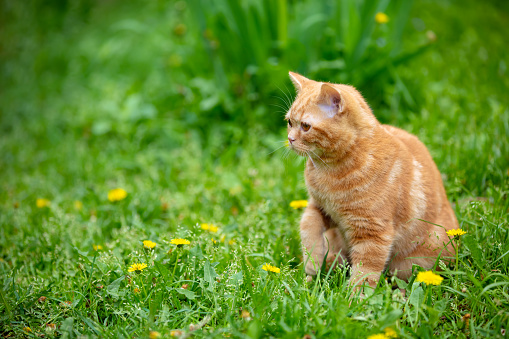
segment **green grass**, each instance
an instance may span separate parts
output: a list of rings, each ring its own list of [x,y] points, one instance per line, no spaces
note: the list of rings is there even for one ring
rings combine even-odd
[[[308,283],[302,267],[298,226],[301,212],[288,207],[291,200],[306,199],[302,161],[294,157],[284,158],[279,148],[285,139],[284,124],[272,90],[260,91],[258,99],[253,101],[234,93],[229,87],[218,88],[210,74],[197,75],[195,66],[186,65],[187,58],[199,59],[193,52],[202,48],[191,31],[183,37],[175,33],[175,27],[191,14],[179,3],[139,6],[109,2],[99,5],[84,1],[71,4],[62,13],[38,1],[27,7],[13,2],[2,4],[0,110],[0,333],[4,336],[56,336],[147,337],[152,330],[167,336],[178,329],[198,337],[300,337],[363,338],[392,327],[401,338],[504,338],[509,322],[509,137],[509,109],[507,65],[508,9],[494,3],[416,1],[406,26],[402,49],[408,50],[431,29],[438,39],[421,55],[389,70],[390,75],[377,78],[383,86],[362,85],[379,120],[416,133],[428,146],[444,176],[445,185],[465,235],[459,239],[459,264],[444,268],[441,286],[425,286],[411,279],[408,283],[389,279],[361,299],[347,286],[347,269],[328,271]],[[128,193],[127,199],[113,203],[106,199],[109,189],[123,187]],[[288,65],[263,70],[275,72],[274,79],[284,79],[287,68],[303,67],[287,59]],[[149,264],[140,274],[128,273],[129,265],[140,262]],[[281,268],[281,274],[272,274],[260,269],[265,262]],[[288,81],[266,79],[271,87],[291,88]],[[177,248],[169,242],[175,238],[187,238],[192,244]],[[213,233],[200,229],[200,223],[215,223],[220,231]],[[149,239],[158,244],[153,252],[144,249],[141,241]],[[36,208],[36,198],[50,199],[48,208]],[[231,102],[237,113],[221,111]],[[75,208],[76,199],[83,203],[82,209]],[[406,297],[394,286],[406,290]],[[104,247],[94,252],[93,245]]]

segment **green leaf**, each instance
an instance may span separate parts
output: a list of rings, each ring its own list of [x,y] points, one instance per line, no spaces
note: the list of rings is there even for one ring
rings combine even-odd
[[[121,276],[121,277],[115,280],[109,285],[106,288],[107,293],[108,293],[114,297],[118,298],[119,297],[124,295],[126,293],[119,293],[119,290],[121,282],[125,279],[125,276]]]
[[[232,276],[232,284],[236,286],[240,286],[243,282],[243,273],[244,272],[240,271],[238,272]]]
[[[166,266],[161,263],[157,261],[154,261],[154,264],[158,272],[162,275],[163,279],[167,278],[170,274],[170,272]]]
[[[182,288],[175,288],[175,289],[178,293],[183,295],[189,299],[190,299],[194,300],[196,297],[196,293],[192,291]]]
[[[216,273],[214,268],[213,268],[208,260],[205,262],[204,269],[204,280],[209,283],[209,288],[213,288],[212,287],[215,283],[215,278],[218,277],[217,273]]]
[[[408,283],[396,277],[393,277],[393,279],[396,283],[399,289],[406,289],[408,285]]]
[[[101,273],[105,274],[108,270],[108,265],[107,265],[104,263],[97,261],[96,260],[95,264],[97,268],[101,271]]]
[[[73,329],[73,325],[74,319],[71,317],[67,317],[61,324],[61,329],[60,327],[61,332],[63,332],[62,338],[65,338],[72,337]]]
[[[478,241],[475,239],[469,234],[462,236],[462,239],[464,244],[469,250],[475,263],[477,264],[478,268],[484,271],[484,267],[486,267],[486,263],[483,254],[479,245]]]
[[[382,316],[378,322],[381,326],[386,326],[384,327],[390,326],[396,322],[401,316],[403,313],[400,309],[395,309],[387,313]]]
[[[253,320],[249,326],[248,328],[247,335],[250,338],[256,339],[261,337],[262,335],[262,331],[263,331],[261,323],[257,320]]]
[[[411,294],[409,298],[409,302],[410,304],[415,306],[418,307],[423,303],[424,299],[424,292],[421,286],[416,287],[418,288],[413,289]]]
[[[196,246],[192,248],[189,252],[191,256],[195,256],[198,259],[202,259],[204,258],[200,245],[196,245]]]
[[[93,261],[93,256],[89,256],[89,252],[87,250],[86,252],[84,251],[79,250],[77,247],[74,247],[74,248],[78,253],[81,257],[90,263]]]
[[[447,307],[448,303],[446,299],[441,299],[443,300],[436,301],[433,305],[433,307],[429,307],[428,309],[429,315],[429,319],[428,323],[430,327],[434,328],[437,324],[442,314],[445,310]]]

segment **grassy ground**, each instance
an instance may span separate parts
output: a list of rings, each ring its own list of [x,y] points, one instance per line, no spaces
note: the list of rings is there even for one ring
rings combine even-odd
[[[459,262],[440,273],[445,279],[438,287],[389,279],[361,300],[347,287],[348,270],[337,269],[308,282],[302,268],[297,224],[301,211],[289,208],[290,201],[307,198],[302,176],[303,162],[294,157],[284,160],[281,150],[274,152],[285,139],[284,125],[266,126],[263,113],[246,110],[248,124],[197,113],[194,86],[209,88],[206,79],[199,79],[187,86],[185,61],[172,51],[184,48],[178,37],[168,41],[165,34],[174,28],[166,19],[180,10],[178,5],[162,11],[160,4],[139,8],[106,3],[80,21],[81,6],[72,7],[63,19],[48,8],[34,13],[10,7],[2,32],[2,77],[0,101],[0,247],[0,330],[3,336],[62,336],[147,337],[153,330],[164,336],[180,334],[201,337],[330,337],[361,338],[393,329],[402,338],[461,337],[505,337],[509,321],[509,241],[508,226],[509,202],[509,135],[507,27],[508,11],[494,4],[418,1],[414,6],[405,37],[415,40],[431,29],[437,40],[426,53],[395,70],[398,81],[379,92],[381,107],[372,107],[381,121],[402,127],[418,135],[428,146],[444,176],[446,187],[466,235],[458,239]],[[128,191],[125,200],[109,202],[108,190],[119,187]],[[147,263],[141,274],[127,272],[133,263]],[[262,267],[265,262],[279,267],[280,273],[265,272]],[[185,238],[191,243],[178,247],[169,243],[176,238]],[[202,230],[201,223],[215,223],[219,231]],[[152,240],[158,245],[152,250],[144,249],[143,240]],[[49,206],[37,208],[36,199],[49,199]],[[402,296],[396,285],[406,290],[406,298]]]

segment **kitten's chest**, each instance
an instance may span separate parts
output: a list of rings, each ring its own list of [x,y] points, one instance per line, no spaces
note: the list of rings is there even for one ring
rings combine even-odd
[[[349,198],[349,193],[338,189],[337,185],[334,185],[335,178],[321,175],[315,175],[311,174],[306,176],[306,183],[310,197],[311,197],[316,205],[336,223],[339,227],[343,229],[347,228],[347,225],[345,221],[348,213],[345,209],[346,203],[350,197]]]

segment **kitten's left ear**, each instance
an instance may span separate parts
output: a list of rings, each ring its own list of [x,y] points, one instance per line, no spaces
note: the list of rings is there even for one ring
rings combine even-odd
[[[301,75],[290,71],[289,74],[290,78],[296,89],[297,93],[301,91],[303,86],[303,84],[310,80]]]
[[[327,83],[322,83],[319,96],[318,103],[319,108],[330,118],[334,117],[338,112],[341,113],[344,111],[345,106],[345,102],[343,97],[338,89]]]

